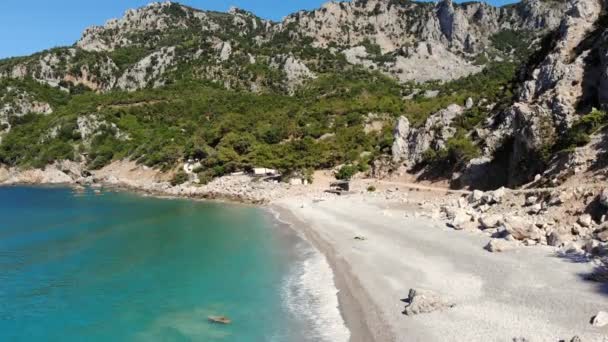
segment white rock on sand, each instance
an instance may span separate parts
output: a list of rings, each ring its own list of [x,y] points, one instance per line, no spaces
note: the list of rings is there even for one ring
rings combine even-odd
[[[423,289],[410,289],[407,300],[407,305],[403,313],[406,315],[414,315],[433,312],[453,307],[456,305],[445,301],[436,293],[432,291]]]
[[[608,325],[608,313],[603,311],[600,311],[597,315],[592,318],[591,324],[596,327],[603,327],[607,325]]]
[[[507,251],[512,250],[518,247],[517,243],[513,241],[511,241],[500,239],[493,239],[484,247],[487,251],[492,252],[503,252]]]

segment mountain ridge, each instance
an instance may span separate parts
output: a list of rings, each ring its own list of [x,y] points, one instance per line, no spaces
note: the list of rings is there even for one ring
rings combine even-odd
[[[249,12],[233,9],[228,13],[203,11],[171,2],[155,3],[126,12],[122,18],[109,20],[104,26],[90,26],[73,46],[46,51],[27,57],[0,61],[0,118],[3,140],[13,141],[14,146],[5,146],[2,162],[11,165],[43,165],[60,157],[81,158],[75,150],[86,152],[86,162],[97,168],[117,158],[132,158],[150,166],[168,168],[195,155],[208,161],[203,179],[259,164],[296,171],[351,163],[378,176],[394,172],[403,158],[407,167],[419,166],[431,170],[432,161],[450,161],[450,167],[439,168],[461,176],[454,182],[469,187],[486,167],[495,168],[496,154],[511,137],[518,143],[507,150],[528,151],[509,158],[508,173],[521,175],[520,179],[505,177],[500,184],[522,184],[546,167],[549,158],[523,173],[515,166],[534,157],[541,149],[554,149],[555,139],[540,138],[534,131],[523,137],[512,123],[525,121],[524,125],[537,125],[536,118],[545,117],[552,136],[559,136],[593,107],[578,111],[576,103],[589,90],[567,85],[568,80],[581,82],[564,56],[553,52],[561,40],[568,51],[592,29],[604,5],[591,0],[559,2],[532,0],[498,8],[479,2],[456,4],[449,0],[434,4],[405,1],[369,0],[348,2],[330,2],[315,10],[296,12],[278,23],[262,19]],[[54,149],[40,145],[42,155],[14,152],[27,146],[12,128],[17,127],[33,140],[32,129],[39,126],[42,135],[58,141]],[[258,128],[242,142],[235,137],[247,131],[243,125],[230,125],[225,122],[231,115]],[[561,103],[564,117],[522,113],[522,108],[536,108],[533,113],[543,113]],[[532,105],[537,95],[563,84],[542,103]],[[158,123],[178,126],[191,136],[180,136],[180,132],[166,132]],[[185,113],[182,117],[169,112],[168,104]],[[201,127],[201,116],[204,112],[211,127]],[[302,148],[305,155],[297,161],[291,155]],[[246,103],[254,103],[269,112],[265,115]],[[571,91],[571,99],[553,96]],[[207,102],[212,94],[221,98],[212,104]],[[63,136],[54,133],[64,130],[74,133]],[[85,132],[88,126],[100,131],[96,133]],[[287,125],[279,127],[276,115]],[[130,103],[144,103],[135,107],[123,106]],[[589,15],[588,23],[577,19]],[[145,136],[160,140],[152,144]],[[530,139],[545,142],[530,145]],[[579,32],[569,39],[568,31]],[[365,137],[355,139],[362,129]]]

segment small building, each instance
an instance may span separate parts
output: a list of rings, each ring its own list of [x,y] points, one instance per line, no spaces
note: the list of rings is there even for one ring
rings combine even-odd
[[[290,185],[308,185],[309,183],[307,179],[300,177],[293,177],[288,180]]]
[[[278,176],[280,175],[278,171],[274,169],[262,168],[254,168],[253,171],[253,175],[256,176]]]

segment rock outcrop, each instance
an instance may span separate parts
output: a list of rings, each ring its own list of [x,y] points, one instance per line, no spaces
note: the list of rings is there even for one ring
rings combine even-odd
[[[529,65],[513,104],[504,110],[497,111],[486,123],[485,127],[478,130],[479,138],[484,149],[483,163],[474,166],[478,168],[485,166],[488,171],[495,155],[500,148],[502,154],[508,154],[508,163],[501,165],[507,169],[505,183],[511,186],[516,186],[531,181],[535,175],[547,170],[561,169],[560,163],[562,159],[555,159],[547,165],[547,154],[551,149],[581,115],[590,111],[592,107],[605,107],[607,89],[601,88],[606,86],[606,60],[601,58],[605,50],[604,37],[600,19],[604,6],[603,2],[594,0],[576,0],[568,2],[569,8],[556,31],[545,39],[543,50],[539,54],[539,61]]]
[[[141,8],[127,11],[122,18],[109,20],[105,25],[87,28],[74,47],[53,49],[15,62],[0,64],[0,77],[24,79],[30,77],[42,83],[65,89],[80,85],[103,92],[115,89],[132,90],[165,84],[165,74],[171,65],[188,66],[194,77],[219,81],[228,87],[260,91],[264,86],[273,89],[281,88],[293,94],[294,88],[314,78],[314,74],[341,64],[344,57],[348,63],[379,71],[401,82],[414,81],[451,80],[482,71],[483,64],[473,62],[480,56],[499,53],[493,46],[493,35],[508,31],[533,32],[537,36],[557,27],[564,5],[560,2],[547,3],[543,0],[527,0],[514,6],[494,7],[484,3],[455,4],[450,0],[445,0],[436,4],[417,2],[397,2],[382,0],[359,0],[350,2],[330,2],[315,10],[295,13],[276,23],[262,19],[248,12],[237,9],[224,13],[202,11],[172,2],[152,3]],[[257,64],[259,70],[270,66],[278,55],[291,56],[281,61],[284,72],[281,79],[266,77],[247,68],[247,64]]]
[[[393,159],[396,162],[403,162],[408,166],[412,166],[422,161],[425,152],[430,149],[436,151],[445,148],[448,139],[454,136],[456,129],[451,126],[453,120],[463,113],[463,107],[454,104],[430,116],[425,122],[423,126],[416,128],[411,127],[408,119],[403,116],[399,118],[394,133],[394,141],[392,149]]]

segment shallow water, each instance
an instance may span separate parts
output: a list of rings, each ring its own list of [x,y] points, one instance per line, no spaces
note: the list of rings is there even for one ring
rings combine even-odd
[[[0,187],[0,339],[16,341],[343,341],[349,338],[338,311],[335,287],[326,261],[304,241],[290,230],[282,227],[265,211],[252,207],[214,203],[146,198],[124,193],[106,192],[96,196],[91,190],[79,195],[65,188]],[[207,320],[208,315],[228,315],[234,322],[230,325],[211,324]]]

